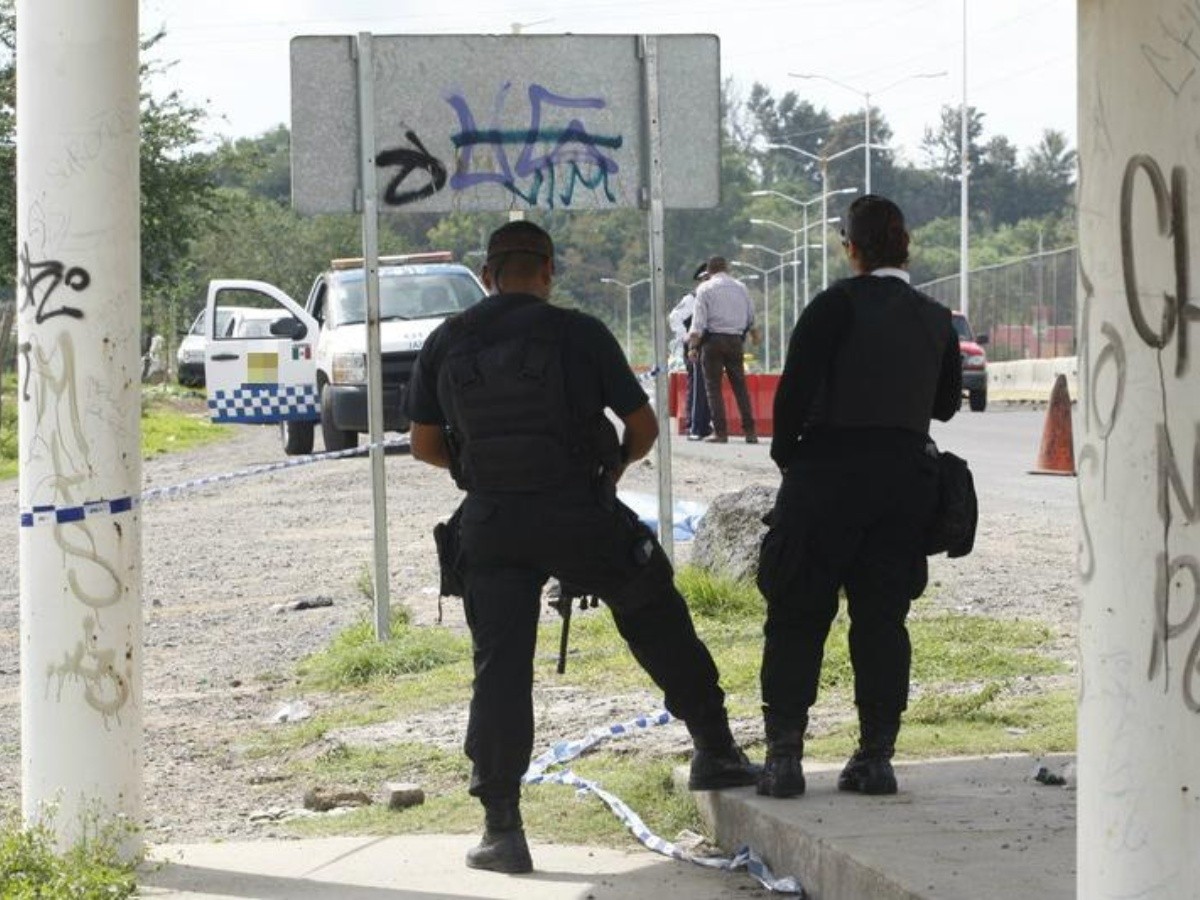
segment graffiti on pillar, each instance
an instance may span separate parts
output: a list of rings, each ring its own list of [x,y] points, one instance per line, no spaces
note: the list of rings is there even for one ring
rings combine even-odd
[[[1126,297],[1131,318],[1138,335],[1150,347],[1161,351],[1175,340],[1175,376],[1181,376],[1187,371],[1189,360],[1189,327],[1200,319],[1200,308],[1190,303],[1190,267],[1188,257],[1187,172],[1183,165],[1173,168],[1169,187],[1161,167],[1152,157],[1139,155],[1132,158],[1126,168],[1121,190],[1121,248]],[[1146,319],[1145,303],[1150,293],[1143,294],[1138,276],[1133,236],[1134,230],[1133,202],[1139,172],[1146,175],[1154,196],[1158,234],[1171,241],[1175,272],[1174,285],[1160,285],[1158,294],[1162,302],[1160,322],[1156,325]]]
[[[1185,706],[1192,712],[1200,712],[1200,563],[1194,555],[1171,551],[1171,535],[1185,526],[1200,523],[1200,424],[1194,430],[1188,465],[1188,449],[1179,447],[1171,434],[1168,383],[1171,377],[1179,380],[1190,373],[1191,327],[1200,320],[1200,308],[1190,302],[1192,290],[1189,234],[1187,169],[1178,165],[1171,170],[1169,179],[1157,160],[1147,155],[1134,155],[1126,165],[1120,191],[1120,226],[1121,258],[1126,306],[1135,335],[1154,352],[1158,378],[1158,420],[1154,430],[1157,483],[1156,512],[1162,527],[1162,548],[1155,554],[1154,621],[1147,671],[1149,681],[1161,680],[1164,691],[1180,690]],[[1094,418],[1105,441],[1119,418],[1125,382],[1125,351],[1118,330],[1107,322],[1100,328],[1108,343],[1091,360],[1093,389],[1097,378],[1107,366],[1119,372],[1116,395],[1110,409],[1102,409],[1094,395],[1088,411],[1089,422]],[[1173,271],[1158,284],[1139,269],[1138,249],[1169,253]],[[1152,201],[1153,230],[1135,219],[1135,204],[1141,184],[1148,187]],[[1135,227],[1142,240],[1135,245]]]
[[[1143,43],[1140,48],[1142,55],[1157,78],[1177,98],[1193,80],[1200,65],[1200,0],[1183,0],[1174,5],[1169,14],[1158,16],[1156,39],[1150,42]]]
[[[88,270],[56,259],[33,259],[26,243],[19,253],[20,310],[32,319],[29,335],[18,348],[22,369],[20,400],[30,408],[30,437],[22,448],[22,465],[35,465],[46,474],[30,486],[35,506],[76,507],[91,498],[84,495],[97,470],[82,413],[85,404],[77,361],[75,325],[86,317],[79,303],[92,284]],[[105,642],[99,612],[122,601],[126,591],[113,552],[106,549],[115,534],[117,547],[125,537],[121,521],[86,519],[53,524],[51,534],[63,560],[64,591],[88,609],[82,620],[84,636],[59,664],[51,666],[47,675],[58,680],[58,698],[68,677],[82,683],[85,702],[106,718],[117,714],[129,700],[132,653],[127,653],[123,670],[118,662],[119,651]],[[97,529],[111,529],[113,535],[98,534]]]
[[[64,653],[62,662],[48,666],[48,677],[58,679],[56,698],[60,700],[65,680],[78,680],[83,687],[85,701],[107,720],[112,716],[119,721],[119,714],[129,701],[133,679],[133,644],[127,645],[119,661],[117,650],[100,647],[97,618],[90,615],[83,618],[83,636],[69,652]]]
[[[60,287],[64,286],[75,292],[83,292],[90,284],[90,274],[83,268],[76,266],[68,267],[59,260],[31,261],[29,253],[28,243],[22,245],[20,256],[20,286],[23,292],[21,311],[33,306],[35,312],[35,321],[40,324],[55,316],[67,316],[81,320],[84,316],[82,309],[67,305],[61,295],[56,297]]]

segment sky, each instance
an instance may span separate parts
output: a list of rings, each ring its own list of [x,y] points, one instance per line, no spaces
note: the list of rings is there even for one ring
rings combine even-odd
[[[964,89],[964,10],[967,101],[984,113],[984,140],[1002,134],[1023,151],[1035,145],[1047,127],[1065,132],[1072,147],[1076,142],[1076,0],[639,0],[558,0],[456,0],[444,4],[393,0],[140,0],[140,27],[144,34],[163,26],[168,34],[158,47],[158,60],[173,65],[151,85],[158,92],[177,88],[186,100],[209,109],[213,134],[225,137],[255,136],[290,119],[288,40],[298,34],[508,34],[518,28],[527,34],[715,34],[720,38],[721,73],[745,99],[755,81],[766,85],[777,98],[789,90],[836,116],[863,110],[866,93],[894,131],[892,146],[904,160],[921,163],[920,143],[926,128],[937,123],[942,105],[960,106]],[[800,80],[795,73],[823,76]]]

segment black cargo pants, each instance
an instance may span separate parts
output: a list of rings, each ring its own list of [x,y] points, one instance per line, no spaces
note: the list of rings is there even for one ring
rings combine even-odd
[[[826,638],[838,608],[840,589],[845,589],[849,622],[849,650],[854,673],[855,701],[860,708],[897,716],[907,707],[912,649],[905,622],[912,601],[924,590],[928,574],[923,538],[936,502],[936,462],[923,451],[924,439],[911,439],[859,447],[852,441],[818,450],[793,461],[784,476],[760,551],[758,582],[767,603],[761,684],[764,709],[783,721],[799,721],[816,700]]]
[[[465,586],[465,611],[473,642],[474,684],[464,751],[473,763],[470,793],[484,800],[515,798],[531,758],[534,726],[532,699],[533,664],[543,585],[551,575],[574,588],[601,597],[612,613],[617,629],[644,670],[664,693],[666,710],[685,721],[698,742],[710,721],[718,732],[725,727],[724,696],[712,656],[696,634],[686,603],[674,585],[672,568],[656,538],[625,505],[600,499],[592,488],[552,494],[468,494],[462,507],[461,560]]]

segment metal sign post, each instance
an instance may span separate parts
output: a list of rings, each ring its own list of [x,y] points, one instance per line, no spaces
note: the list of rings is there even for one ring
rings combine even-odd
[[[382,641],[390,638],[390,594],[387,535],[385,455],[383,445],[382,377],[378,256],[378,203],[374,188],[376,161],[376,141],[374,115],[373,47],[371,33],[360,33],[357,38],[358,104],[363,257],[367,305],[367,360],[369,455],[371,472],[374,551],[374,616],[376,638]]]
[[[651,312],[655,409],[659,426],[660,438],[656,445],[658,467],[659,538],[668,558],[673,561],[673,509],[668,386],[664,254],[664,206],[663,201],[662,136],[660,117],[659,66],[658,38],[644,35],[640,40],[644,79],[647,146],[646,163],[648,198],[648,237],[651,274]]]
[[[454,212],[647,208],[649,218],[656,409],[662,438],[658,443],[660,526],[664,548],[673,550],[666,354],[666,319],[663,227],[665,208],[706,208],[718,205],[720,170],[720,99],[719,42],[714,35],[361,35],[296,37],[292,44],[292,206],[304,213],[362,212],[368,285],[377,284],[377,212]],[[376,591],[386,584],[386,545],[378,407],[377,311],[369,317],[372,464],[376,479]],[[361,134],[360,152],[345,137]]]

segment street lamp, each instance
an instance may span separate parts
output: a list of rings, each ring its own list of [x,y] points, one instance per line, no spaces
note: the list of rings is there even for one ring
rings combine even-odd
[[[828,190],[828,164],[832,161],[870,145],[858,144],[831,155],[818,155],[789,144],[775,143],[766,143],[767,149],[784,149],[798,154],[818,162],[820,166],[822,187],[821,199],[822,203],[822,224],[827,223],[829,219],[827,201],[830,194]],[[823,230],[822,235],[823,250],[822,255],[823,277],[823,289],[828,288],[828,266],[827,235]]]
[[[808,208],[812,203],[824,202],[827,196],[845,195],[858,192],[857,188],[849,187],[828,192],[823,191],[820,196],[804,201],[778,191],[769,189],[755,190],[750,193],[750,197],[776,197],[801,207],[803,212],[803,226],[801,230],[807,243],[807,234],[810,227],[808,216]],[[798,319],[800,304],[798,300],[799,295],[798,286],[796,282],[796,269],[793,265],[793,320]],[[804,295],[806,304],[809,292],[808,246],[806,242],[804,257]],[[797,251],[795,233],[793,239],[793,253]],[[751,219],[752,223],[758,224],[760,220]]]
[[[871,174],[870,151],[872,147],[871,142],[871,92],[861,90],[829,76],[821,74],[805,73],[788,73],[790,77],[802,79],[818,79],[830,82],[863,97],[865,105],[864,149],[865,157],[865,193],[871,193]],[[876,91],[876,95],[880,94],[910,80],[936,78],[946,76],[946,71],[919,73],[908,75]]]
[[[632,362],[631,297],[632,289],[643,284],[648,284],[650,279],[646,278],[627,284],[618,280],[609,278],[600,278],[601,283],[616,285],[624,289],[626,296],[626,331],[625,350],[628,361]]]

